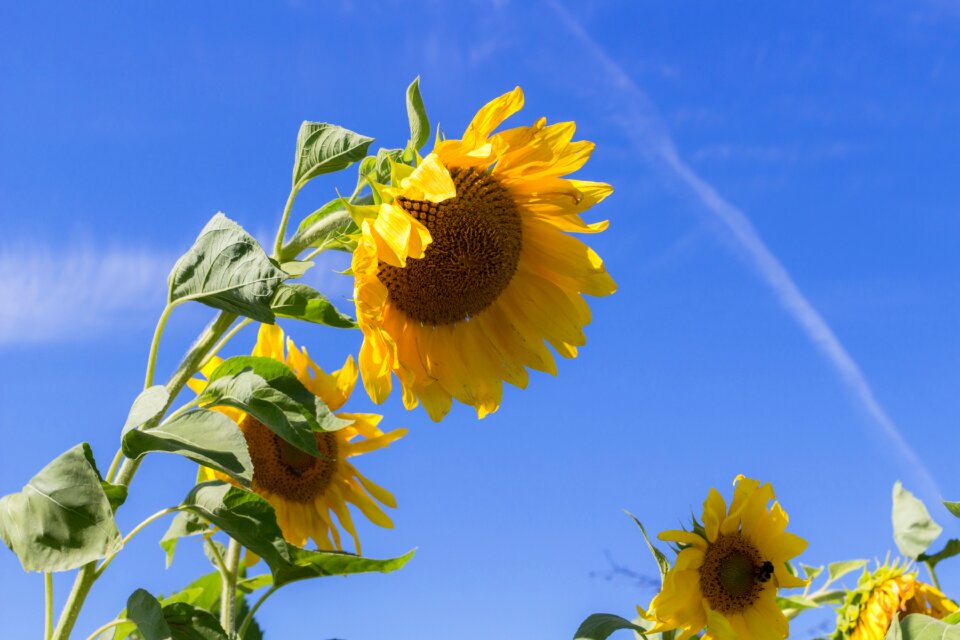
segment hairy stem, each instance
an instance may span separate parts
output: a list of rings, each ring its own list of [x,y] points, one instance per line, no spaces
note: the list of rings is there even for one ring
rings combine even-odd
[[[53,631],[53,578],[52,573],[44,573],[44,580],[45,602],[45,625],[44,638],[48,640],[52,637]]]
[[[290,192],[284,208],[274,245],[274,258],[279,260],[281,255],[287,226],[290,214],[294,201],[299,190],[299,186],[295,185]]]
[[[224,572],[222,573],[220,611],[220,622],[228,637],[233,638],[236,621],[236,584],[242,546],[235,539],[231,538],[226,553]]]
[[[157,323],[151,344],[148,359],[145,376],[144,389],[149,388],[153,383],[156,360],[160,340],[167,320],[174,307],[168,304],[164,309]]]

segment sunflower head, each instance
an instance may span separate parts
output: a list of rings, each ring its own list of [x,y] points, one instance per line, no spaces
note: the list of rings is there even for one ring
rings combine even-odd
[[[837,628],[833,636],[834,640],[882,640],[895,619],[913,613],[920,613],[940,620],[958,609],[956,604],[933,586],[918,580],[917,572],[910,570],[909,563],[894,562],[881,564],[872,572],[865,569],[855,589],[848,591],[844,603],[838,610]]]
[[[378,426],[382,415],[341,412],[352,392],[359,374],[353,357],[348,357],[341,369],[329,374],[320,369],[310,358],[305,348],[300,349],[275,325],[261,325],[252,355],[275,359],[288,365],[303,385],[323,401],[339,417],[349,421],[349,425],[337,431],[314,433],[320,456],[315,457],[301,451],[288,443],[254,417],[236,409],[225,407],[216,409],[234,420],[243,434],[254,466],[252,489],[270,502],[276,512],[278,523],[288,541],[302,548],[310,537],[321,550],[342,550],[340,529],[350,534],[358,554],[361,546],[348,504],[352,505],[371,521],[379,526],[392,527],[392,522],[380,506],[396,507],[396,502],[392,494],[361,474],[350,461],[352,457],[385,447],[405,434],[405,428],[383,433]],[[229,477],[204,467],[200,472],[203,478],[230,481]],[[223,360],[214,357],[201,371],[208,377]],[[191,380],[189,384],[195,392],[201,393],[206,385],[205,380]]]
[[[771,485],[737,476],[732,503],[728,506],[718,490],[711,489],[704,505],[701,523],[695,523],[692,531],[675,530],[661,533],[659,539],[676,543],[679,551],[675,563],[664,578],[662,589],[646,611],[638,607],[641,616],[654,623],[653,631],[681,630],[679,638],[684,640],[706,628],[705,638],[728,640],[751,638],[787,638],[789,624],[775,601],[779,589],[803,586],[807,583],[790,572],[788,561],[801,553],[807,542],[785,530],[789,518],[777,501],[768,506],[775,496]]]
[[[590,320],[590,310],[581,295],[604,296],[616,290],[598,255],[568,233],[596,233],[606,228],[607,222],[586,224],[579,215],[612,193],[610,185],[565,178],[585,164],[595,146],[590,142],[572,141],[575,125],[570,122],[547,125],[543,117],[534,124],[493,133],[504,120],[523,106],[523,92],[518,88],[490,102],[478,112],[460,139],[438,140],[432,153],[418,160],[416,167],[394,164],[390,185],[372,185],[379,204],[349,208],[360,229],[352,262],[358,323],[365,336],[358,360],[365,387],[375,402],[381,402],[390,394],[394,375],[400,381],[407,409],[422,403],[433,420],[441,420],[455,399],[475,407],[480,418],[499,408],[504,380],[521,388],[528,383],[528,368],[555,373],[557,368],[547,343],[560,355],[571,359],[585,342],[583,328]]]

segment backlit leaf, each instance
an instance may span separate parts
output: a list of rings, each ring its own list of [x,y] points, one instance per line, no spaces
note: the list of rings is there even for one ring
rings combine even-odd
[[[928,549],[931,544],[942,532],[942,528],[933,520],[924,504],[910,492],[904,488],[898,480],[893,487],[893,504],[892,515],[894,539],[901,553],[910,558],[915,559]]]
[[[301,284],[292,284],[279,287],[272,304],[272,310],[278,316],[341,328],[354,328],[358,325],[352,318],[339,312],[333,304],[319,292],[309,286]]]
[[[323,174],[338,171],[363,158],[373,139],[332,124],[309,122],[305,121],[301,125],[297,140],[297,149],[293,173],[293,185],[297,189],[314,177]]]

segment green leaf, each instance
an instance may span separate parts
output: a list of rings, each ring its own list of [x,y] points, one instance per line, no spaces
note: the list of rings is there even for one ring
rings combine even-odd
[[[208,222],[189,251],[178,260],[168,278],[170,304],[179,304],[192,299],[225,311],[240,314],[261,322],[273,323],[274,318],[269,305],[277,288],[288,276],[270,260],[259,244],[235,222],[218,213]]]
[[[818,567],[814,567],[807,565],[801,563],[800,565],[805,574],[805,578],[811,582],[817,578],[822,572],[825,568],[822,566]]]
[[[111,507],[113,513],[126,501],[128,494],[128,489],[125,485],[114,484],[101,480],[100,484],[106,496]]]
[[[950,513],[956,517],[960,518],[960,502],[943,501],[943,505],[950,511]]]
[[[922,614],[910,614],[900,621],[903,640],[960,640],[960,627],[949,624]]]
[[[134,401],[132,405],[122,430],[124,434],[159,416],[166,408],[169,401],[169,393],[165,385],[154,385],[141,392]]]
[[[421,95],[419,87],[420,78],[418,76],[409,86],[406,93],[406,102],[410,131],[410,142],[413,150],[419,150],[429,141],[430,133],[430,127]]]
[[[917,557],[918,562],[924,562],[929,563],[933,568],[941,561],[956,556],[960,553],[960,540],[956,539],[950,539],[945,545],[943,549],[935,554],[929,555],[925,553],[921,554]]]
[[[657,563],[661,577],[662,581],[670,569],[670,563],[666,556],[656,547],[652,543],[644,527],[638,518],[629,512],[626,512],[629,517],[631,517],[638,526],[649,549],[653,555]]]
[[[164,617],[162,608],[157,599],[143,589],[137,589],[128,599],[127,603],[126,616],[135,623],[138,630],[144,640],[172,640],[173,634]]]
[[[369,156],[361,163],[360,172],[361,176],[380,184],[390,184],[393,166],[393,164],[397,164],[404,163],[404,149],[388,149],[380,148],[376,156]]]
[[[160,545],[166,553],[166,567],[169,568],[172,562],[176,546],[178,542],[181,538],[193,536],[201,534],[209,529],[209,524],[193,512],[185,511],[180,511],[173,519],[166,532],[159,542]]]
[[[884,640],[903,640],[903,635],[899,619],[899,615],[892,620],[887,632],[884,637]]]
[[[272,304],[272,310],[278,316],[341,328],[356,328],[357,324],[352,318],[339,312],[329,300],[319,292],[309,286],[301,284],[282,285],[278,289]]]
[[[121,440],[124,455],[132,459],[138,459],[149,452],[167,452],[183,456],[193,461],[229,475],[245,486],[249,486],[252,481],[253,467],[244,437],[234,422],[220,412],[199,409],[183,413],[149,431],[129,430]]]
[[[604,614],[600,613],[591,615],[582,622],[575,635],[573,640],[604,640],[617,631],[622,630],[632,630],[643,635],[645,630],[641,627],[619,616],[612,614]]]
[[[844,576],[863,567],[867,564],[867,560],[850,560],[831,563],[828,566],[828,584],[834,582]]]
[[[298,548],[286,542],[277,523],[275,512],[268,502],[256,494],[242,490],[222,482],[208,482],[196,486],[185,499],[182,507],[196,513],[211,522],[264,560],[270,568],[275,585],[279,587],[294,581],[318,577],[374,572],[392,572],[402,567],[413,556],[413,550],[401,557],[383,560],[366,558],[342,552],[312,551]]]
[[[942,619],[947,624],[953,625],[957,625],[960,621],[960,611],[956,611]]]
[[[343,198],[337,197],[324,205],[319,209],[307,216],[300,224],[296,235],[301,235],[312,226],[327,217],[337,212],[341,212],[346,213]]]
[[[351,421],[336,417],[323,401],[307,389],[288,366],[271,358],[265,358],[253,356],[237,356],[224,360],[210,375],[211,385],[221,379],[243,373],[252,373],[261,378],[270,388],[280,392],[298,404],[309,422],[311,431],[337,431],[349,425]],[[312,446],[316,446],[315,441]]]
[[[280,267],[284,272],[292,278],[298,278],[303,276],[315,263],[311,261],[306,261],[292,260],[281,263]]]
[[[898,480],[893,487],[893,504],[892,515],[894,539],[900,551],[903,555],[913,559],[918,558],[942,532],[942,528],[933,520],[924,504],[910,492],[903,488]]]
[[[113,518],[113,509],[87,443],[81,443],[54,459],[27,483],[22,491],[0,498],[0,538],[18,556],[25,571],[48,572],[68,571],[118,551],[122,546],[122,539]]]
[[[172,640],[229,640],[228,636],[216,618],[209,612],[181,602],[167,605],[163,607],[163,615],[172,632]]]
[[[297,150],[293,173],[293,188],[298,188],[316,176],[341,170],[364,157],[373,139],[332,124],[309,122],[305,121],[301,125],[297,140]]]

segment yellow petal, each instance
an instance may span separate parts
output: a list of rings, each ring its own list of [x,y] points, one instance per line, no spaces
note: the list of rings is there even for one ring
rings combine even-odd
[[[441,162],[439,156],[435,153],[430,153],[408,177],[402,180],[401,184],[403,196],[413,200],[424,200],[436,203],[442,202],[456,196],[456,189],[448,169]]]
[[[520,110],[523,106],[524,100],[523,93],[519,86],[513,90],[491,101],[479,110],[465,131],[463,138],[464,144],[474,148],[483,144],[489,136],[506,118]]]

